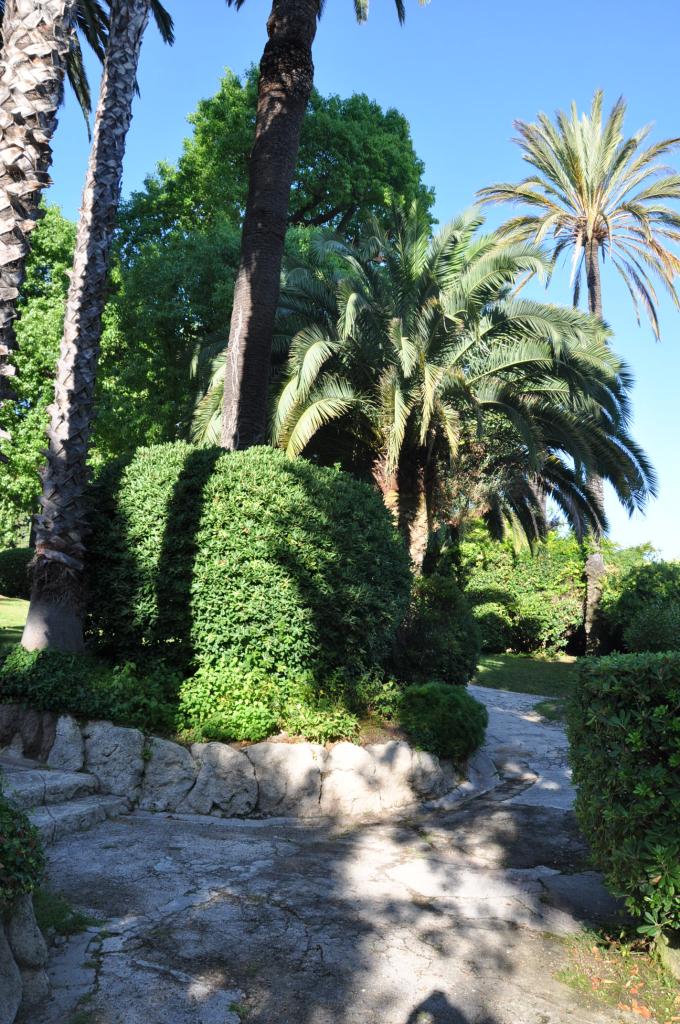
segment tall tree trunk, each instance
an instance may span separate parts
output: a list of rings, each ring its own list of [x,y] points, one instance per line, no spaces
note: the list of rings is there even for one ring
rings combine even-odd
[[[390,512],[409,552],[414,572],[418,574],[422,573],[430,533],[433,528],[427,470],[418,462],[410,463],[405,459],[395,472],[387,472],[385,460],[379,459],[373,466],[373,478],[381,492],[385,505]]]
[[[316,32],[320,0],[274,0],[267,25],[269,37],[261,60],[254,146],[250,155],[248,196],[242,236],[239,272],[236,280],[226,364],[222,428],[222,446],[228,449],[241,449],[265,442],[273,328],[279,296],[281,267],[287,222],[289,196],[297,159],[302,122],[313,84],[312,46]]]
[[[35,518],[36,541],[30,609],[22,641],[26,649],[79,650],[83,644],[83,558],[84,554],[86,465],[101,333],[101,317],[105,300],[108,263],[120,191],[126,137],[130,122],[140,47],[149,12],[149,0],[112,0],[110,16],[110,30],[93,139],[86,176],[53,403],[50,407],[49,448],[42,478],[41,514]]]
[[[597,615],[602,595],[603,581],[606,569],[598,539],[592,538],[593,549],[587,557],[585,565],[586,594],[585,598],[584,621],[587,654],[597,654],[599,649],[600,641],[597,623]],[[599,260],[599,243],[592,238],[587,241],[585,255],[589,312],[602,320],[603,315],[601,289],[601,280]],[[602,477],[591,475],[587,481],[600,507],[604,509],[604,489]]]
[[[6,0],[2,28],[2,51],[0,55],[0,439],[8,440],[10,436],[2,423],[2,405],[14,397],[10,381],[15,372],[11,355],[16,345],[13,324],[16,314],[16,304],[25,274],[25,263],[29,249],[28,238],[40,215],[39,201],[42,191],[49,183],[48,171],[51,161],[51,139],[57,125],[57,111],[62,99],[66,57],[69,49],[69,27],[73,0]]]

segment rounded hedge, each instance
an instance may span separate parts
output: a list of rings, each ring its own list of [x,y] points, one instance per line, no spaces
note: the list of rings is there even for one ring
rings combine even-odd
[[[418,746],[458,764],[466,760],[483,742],[488,721],[488,713],[485,707],[475,699],[463,687],[453,687],[438,683],[430,683],[420,686],[411,686],[405,690],[401,699],[400,714],[401,723]]]
[[[618,577],[606,583],[600,614],[605,632],[614,648],[635,652],[675,650],[680,649],[680,638],[677,628],[680,624],[680,562],[668,562],[658,561],[637,565]]]
[[[161,657],[183,669],[214,664],[224,658],[281,673],[311,672],[317,681],[338,670],[353,678],[380,663],[388,652],[408,604],[410,584],[409,558],[377,493],[339,470],[322,468],[263,446],[235,453],[177,443],[140,449],[127,467],[108,467],[92,490],[94,531],[89,544],[90,632],[122,658]]]
[[[19,598],[28,600],[30,596],[30,586],[28,574],[28,565],[32,558],[34,552],[29,548],[10,548],[0,552],[0,595],[11,598]]]
[[[466,598],[452,577],[435,574],[414,579],[410,611],[398,635],[394,657],[394,671],[406,684],[436,681],[454,685],[465,685],[475,673],[481,646],[478,628]]]

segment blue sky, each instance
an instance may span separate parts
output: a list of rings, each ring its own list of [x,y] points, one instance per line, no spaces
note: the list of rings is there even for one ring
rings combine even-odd
[[[399,28],[392,0],[373,0],[368,24],[356,26],[351,0],[328,0],[315,45],[316,85],[324,93],[365,92],[384,106],[395,106],[409,118],[416,149],[426,166],[426,181],[437,190],[436,214],[442,222],[472,203],[476,189],[493,181],[518,179],[523,173],[522,160],[511,140],[513,119],[531,120],[539,110],[551,112],[574,101],[586,107],[595,88],[603,88],[610,103],[623,93],[629,104],[627,126],[630,132],[653,120],[656,138],[680,135],[680,64],[677,58],[680,18],[677,0],[613,0],[573,0],[569,5],[543,0],[488,0],[484,5],[466,0],[433,0],[426,6],[407,0],[407,25]],[[163,46],[154,27],[146,33],[139,76],[141,96],[136,102],[125,162],[124,193],[139,187],[159,159],[176,160],[187,131],[186,118],[200,98],[214,94],[225,66],[240,73],[260,57],[265,40],[269,0],[248,0],[240,13],[228,8],[223,0],[165,0],[176,21],[177,41],[172,49]],[[648,326],[638,327],[624,285],[604,271],[604,313],[615,333],[614,346],[633,367],[637,382],[635,397],[635,434],[652,457],[660,477],[660,494],[643,516],[629,517],[610,500],[611,537],[624,544],[651,540],[668,557],[680,557],[680,534],[675,521],[680,504],[680,474],[676,471],[680,432],[680,316],[664,298],[661,303],[662,343],[656,344]],[[82,118],[72,96],[68,96],[55,140],[50,201],[58,203],[67,216],[76,217],[89,148]],[[567,266],[548,292],[553,301],[568,301]],[[491,224],[501,220],[496,210],[489,217]]]

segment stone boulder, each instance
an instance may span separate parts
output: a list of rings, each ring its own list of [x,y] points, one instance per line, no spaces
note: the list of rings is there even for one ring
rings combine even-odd
[[[22,997],[22,981],[20,972],[14,959],[1,922],[0,923],[0,1024],[13,1024],[20,1006]]]
[[[58,718],[56,725],[56,730],[54,742],[47,758],[48,767],[68,771],[79,771],[83,768],[84,760],[84,741],[78,724],[71,716],[63,715]]]
[[[417,798],[433,798],[444,794],[456,784],[453,770],[451,766],[442,763],[436,755],[424,751],[414,750],[412,758],[412,768],[410,782]]]
[[[144,765],[143,759],[144,739],[143,735],[139,730],[114,726],[109,722],[90,722],[84,728],[83,733],[85,740],[85,768],[98,779],[103,792],[125,797],[132,801],[136,800],[139,794]]]
[[[257,801],[258,787],[253,767],[247,757],[239,751],[222,743],[210,742],[191,746],[191,754],[196,761],[199,769],[194,786],[176,808],[181,812],[203,814],[219,814],[225,817],[247,816],[254,810]]]
[[[48,959],[48,952],[46,944],[35,918],[31,895],[24,894],[17,897],[12,905],[6,927],[6,936],[14,958],[19,967],[36,969],[44,967]]]
[[[321,745],[307,743],[293,744],[262,742],[246,748],[245,754],[254,769],[258,785],[258,796],[256,812],[264,816],[281,816],[314,817],[320,814],[321,773],[324,768],[325,750]]]
[[[320,805],[321,814],[332,816],[360,816],[378,814],[381,809],[380,780],[375,759],[368,750],[348,742],[342,742],[335,745],[327,754]]]
[[[141,808],[153,811],[175,811],[195,784],[199,768],[187,749],[176,743],[155,737],[149,741],[147,748],[147,757],[139,805]]]
[[[380,795],[381,809],[386,810],[407,806],[417,801],[418,796],[411,783],[413,772],[413,749],[405,742],[392,741],[382,744],[370,744],[365,749],[373,759],[375,764],[375,776]]]

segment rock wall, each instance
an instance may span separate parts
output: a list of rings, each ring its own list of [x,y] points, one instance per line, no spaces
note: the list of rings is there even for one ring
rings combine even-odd
[[[350,818],[372,816],[460,792],[465,795],[465,786],[453,766],[426,752],[414,750],[407,743],[394,741],[362,747],[344,741],[328,747],[310,743],[263,742],[240,748],[217,742],[199,743],[188,748],[166,739],[145,737],[139,730],[115,726],[108,722],[79,723],[71,717],[36,712],[13,705],[0,706],[0,746],[43,761],[51,768],[72,771],[85,771],[96,777],[101,792],[125,797],[131,806],[146,810],[232,817],[268,817],[277,816]]]
[[[13,1024],[19,1013],[22,1019],[30,1021],[32,1010],[44,1003],[49,993],[49,984],[46,969],[48,953],[44,939],[36,922],[31,895],[21,895],[0,916],[0,1024]]]

